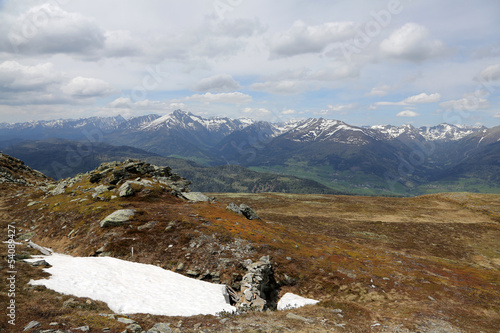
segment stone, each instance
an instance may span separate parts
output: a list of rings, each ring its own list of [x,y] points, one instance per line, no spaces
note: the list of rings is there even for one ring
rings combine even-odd
[[[147,333],[173,333],[173,332],[168,323],[156,323],[152,328],[147,331]]]
[[[32,262],[32,266],[36,267],[39,266],[49,266],[49,263],[44,260],[37,260],[39,261]]]
[[[226,209],[234,212],[241,215],[242,214],[240,208],[234,203],[230,203],[226,208]]]
[[[176,268],[176,271],[183,271],[185,266],[184,263],[183,264],[182,262],[178,264]]]
[[[104,193],[114,188],[114,186],[98,185],[100,186],[98,186],[94,188],[94,192],[92,195],[93,198],[95,198]]]
[[[142,331],[142,327],[136,323],[132,323],[126,327],[128,332],[137,333],[143,332]]]
[[[125,182],[119,189],[119,196],[122,197],[126,197],[133,196],[135,192],[129,182]]]
[[[107,227],[114,226],[118,226],[122,225],[133,217],[135,213],[135,209],[121,209],[123,210],[118,210],[112,213],[106,217],[101,221],[100,222],[100,227],[104,228]]]
[[[49,192],[50,194],[55,195],[59,195],[64,193],[67,186],[67,183],[63,181],[64,182],[59,182],[55,188]]]
[[[144,230],[151,229],[156,225],[158,224],[158,221],[152,221],[145,223],[145,224],[138,227],[137,229],[140,230]]]
[[[89,180],[92,183],[99,183],[104,176],[103,174],[99,173],[96,173],[92,174]]]
[[[23,331],[27,331],[33,328],[38,327],[41,325],[38,321],[32,321],[26,325],[23,330]]]
[[[254,210],[247,205],[245,204],[241,204],[239,208],[241,212],[241,214],[250,220],[257,220],[261,218],[256,214]]]
[[[209,202],[210,200],[211,199],[204,194],[200,192],[185,192],[181,195],[186,199],[193,202]]]
[[[79,303],[72,298],[69,299],[63,302],[63,308],[72,308],[76,307]]]
[[[71,329],[72,330],[78,330],[83,332],[87,332],[90,331],[90,327],[88,326],[83,326],[79,327]]]
[[[116,321],[126,324],[134,324],[137,322],[129,318],[120,317],[116,319],[118,320]]]
[[[196,277],[200,275],[200,270],[196,269],[191,269],[186,272],[187,275],[194,277]]]

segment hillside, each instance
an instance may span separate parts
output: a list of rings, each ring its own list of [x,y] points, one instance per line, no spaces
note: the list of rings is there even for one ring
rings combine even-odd
[[[168,158],[140,149],[127,146],[115,146],[104,143],[93,143],[51,138],[46,140],[34,141],[25,140],[12,144],[3,147],[3,151],[24,161],[31,167],[55,179],[60,179],[72,177],[79,173],[85,173],[98,167],[101,163],[113,161],[123,161],[130,158],[144,160],[157,165],[168,165],[177,173],[193,182],[192,189],[196,191],[211,192],[245,192],[249,193],[266,192],[340,194],[344,192],[334,190],[312,180],[298,178],[298,177],[255,172],[243,167],[232,165],[226,165],[215,167],[207,167],[194,162],[176,158]]]
[[[132,321],[145,330],[161,322],[178,332],[284,331],[307,332],[497,332],[500,325],[500,246],[500,196],[484,194],[440,194],[409,198],[396,198],[270,193],[254,194],[234,193],[201,195],[189,191],[187,182],[167,168],[131,160],[121,163],[107,163],[90,172],[56,183],[50,181],[34,186],[9,185],[2,190],[0,201],[3,228],[14,221],[16,230],[16,282],[19,287],[16,297],[19,328],[34,320],[40,323],[39,329],[50,329],[49,323],[58,323],[54,328],[64,330],[86,327],[92,332],[100,332],[107,328],[114,332],[122,332]],[[266,282],[261,295],[272,310],[277,299],[289,292],[321,301],[315,305],[281,311],[259,312],[249,311],[238,315],[226,313],[219,317],[208,315],[176,317],[137,313],[126,315],[113,314],[106,303],[83,297],[63,295],[44,287],[27,285],[30,279],[37,280],[48,277],[41,266],[34,266],[22,260],[29,255],[38,253],[21,242],[27,239],[57,252],[77,256],[111,257],[156,266],[200,280],[229,285],[246,300],[245,283],[251,267],[261,267],[267,274],[254,280]],[[261,218],[251,220],[225,208],[231,203],[250,205]],[[103,221],[117,210],[127,210],[133,215],[120,223]],[[12,161],[11,168],[22,168],[18,161]],[[8,300],[7,293],[1,293],[2,302]],[[3,317],[0,328],[7,327]],[[2,275],[9,268],[2,266]]]

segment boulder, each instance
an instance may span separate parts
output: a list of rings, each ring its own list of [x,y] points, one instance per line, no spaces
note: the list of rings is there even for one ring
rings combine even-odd
[[[125,182],[119,189],[119,196],[122,197],[126,197],[133,196],[135,192],[129,182]]]
[[[105,227],[115,226],[119,226],[123,224],[128,221],[131,217],[133,217],[135,213],[135,209],[121,209],[123,210],[118,210],[112,213],[106,217],[101,221],[100,222],[100,227],[104,228]]]
[[[38,322],[36,321],[32,321],[30,322],[24,327],[23,331],[27,331],[33,329],[33,328],[41,326],[42,325]]]
[[[245,204],[241,204],[239,208],[241,212],[241,214],[247,218],[247,219],[252,220],[260,219],[260,217],[256,214],[254,210],[247,205]]]
[[[242,214],[240,208],[236,204],[231,202],[226,208],[226,209],[234,212],[241,215]]]
[[[193,202],[209,202],[210,200],[211,199],[204,194],[200,192],[186,192],[181,195],[186,199]]]
[[[171,333],[173,332],[168,323],[156,323],[152,328],[147,331],[147,333]]]

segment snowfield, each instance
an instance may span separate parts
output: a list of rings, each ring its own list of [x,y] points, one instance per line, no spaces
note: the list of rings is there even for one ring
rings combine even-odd
[[[233,312],[237,309],[229,304],[229,298],[224,285],[214,284],[193,279],[155,266],[131,262],[109,257],[75,257],[59,254],[54,254],[50,256],[41,256],[31,261],[43,259],[53,266],[44,270],[51,274],[50,278],[28,282],[33,285],[41,285],[60,293],[81,297],[85,297],[105,302],[113,312],[121,314],[148,313],[154,315],[179,316],[189,316],[203,314],[210,314],[214,315],[222,311]]]
[[[307,305],[313,305],[319,302],[318,300],[310,299],[306,298],[290,293],[286,293],[279,301],[277,305],[277,309],[280,310],[284,310],[296,308],[301,307]]]

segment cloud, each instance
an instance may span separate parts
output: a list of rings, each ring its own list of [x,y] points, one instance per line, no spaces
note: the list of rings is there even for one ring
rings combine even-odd
[[[278,57],[288,57],[302,54],[313,53],[319,53],[325,50],[326,47],[333,43],[343,41],[353,37],[355,34],[355,23],[346,21],[344,22],[329,22],[318,25],[307,26],[302,20],[297,20],[289,30],[283,33],[275,35],[271,42],[270,47],[272,55]]]
[[[31,66],[26,66],[21,64],[16,61],[6,61],[0,64],[0,86],[3,91],[30,91],[44,89],[49,85],[60,82],[62,79],[61,75],[55,72],[52,63],[48,63]]]
[[[352,103],[348,104],[327,105],[327,109],[324,109],[316,112],[312,112],[316,115],[326,115],[330,114],[337,113],[344,115],[347,114],[347,111],[355,109],[358,107],[358,103]]]
[[[60,88],[65,93],[74,97],[81,98],[87,98],[102,97],[110,95],[113,91],[110,84],[102,80],[94,78],[76,77],[66,84]]]
[[[440,107],[446,110],[457,110],[472,111],[482,109],[487,109],[491,106],[488,100],[484,97],[488,95],[485,91],[478,90],[474,93],[465,94],[461,99],[451,100],[445,102],[439,103]]]
[[[274,94],[285,95],[291,95],[300,93],[303,90],[302,85],[299,81],[289,80],[284,80],[274,82],[276,81],[261,82],[255,83],[250,86],[250,89],[256,91],[261,91]]]
[[[493,115],[493,118],[500,118],[500,112],[496,113],[498,114]]]
[[[399,117],[416,117],[420,115],[419,113],[409,110],[399,112],[396,116]]]
[[[494,65],[488,66],[488,67],[481,71],[480,75],[479,73],[479,78],[482,80],[487,82],[492,81],[496,81],[500,80],[500,64],[496,64]]]
[[[409,97],[404,100],[403,99],[403,103],[408,104],[421,104],[438,102],[441,98],[441,95],[438,93],[431,94],[429,95],[425,93],[420,94]]]
[[[430,33],[426,27],[413,23],[407,23],[399,29],[392,33],[389,38],[382,41],[380,45],[380,50],[387,56],[403,60],[419,62],[442,55],[446,51],[446,47],[442,41],[429,38]]]
[[[411,96],[403,100],[398,102],[394,102],[384,101],[376,102],[371,105],[371,109],[375,109],[379,106],[411,106],[415,104],[433,103],[437,102],[441,99],[441,95],[438,93],[429,94],[425,93],[422,93],[417,95]]]
[[[370,96],[377,96],[382,97],[388,94],[390,87],[389,85],[385,85],[379,84],[370,91],[367,95]]]
[[[19,52],[27,54],[82,53],[88,53],[104,47],[105,37],[103,32],[94,21],[78,13],[70,13],[55,5],[46,3],[38,6],[33,7],[26,12],[20,15],[11,28],[7,35],[10,45],[13,49],[4,51]]]
[[[290,115],[297,114],[297,111],[292,109],[288,109],[288,110],[281,111],[280,113],[284,115]]]
[[[243,104],[252,102],[252,98],[250,95],[244,94],[240,92],[224,93],[217,93],[215,94],[208,92],[204,94],[196,94],[191,96],[184,99],[186,101],[196,101],[206,103],[220,103],[239,104]]]
[[[193,88],[194,91],[203,92],[230,92],[241,88],[240,84],[234,80],[232,76],[228,74],[222,74],[218,75],[203,79],[196,84]]]
[[[120,97],[106,105],[106,108],[111,109],[137,110],[144,110],[149,112],[154,111],[163,112],[172,111],[178,109],[185,109],[186,107],[185,103],[180,103],[160,101],[152,101],[148,99],[134,102],[130,98],[126,97]]]

